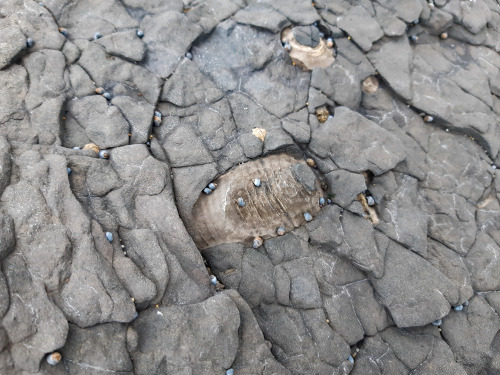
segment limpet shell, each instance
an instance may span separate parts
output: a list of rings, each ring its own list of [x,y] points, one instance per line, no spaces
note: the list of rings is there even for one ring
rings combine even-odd
[[[369,76],[363,81],[362,86],[362,91],[366,94],[371,94],[375,93],[378,89],[379,85],[379,83],[378,79],[374,76]]]
[[[262,128],[255,128],[253,129],[252,130],[252,134],[258,138],[263,142],[264,142],[266,135],[266,130]]]
[[[286,28],[282,33],[281,41],[286,45],[289,44],[290,46],[289,56],[295,64],[301,67],[304,71],[311,70],[315,67],[327,68],[329,66],[335,61],[333,49],[328,47],[328,42],[323,39],[320,39],[318,46],[313,48],[314,47],[304,46],[297,42],[293,34],[292,28]],[[333,39],[331,45],[333,46]]]
[[[221,244],[240,242],[246,243],[251,247],[255,237],[260,237],[265,240],[277,236],[277,228],[281,227],[288,232],[306,222],[304,211],[314,216],[320,211],[319,200],[324,194],[321,188],[321,183],[312,170],[308,180],[300,182],[294,174],[294,167],[300,165],[309,168],[305,162],[287,154],[275,154],[239,165],[218,178],[215,182],[219,186],[209,195],[201,194],[193,207],[192,213],[193,221],[189,229],[197,246],[201,250]],[[263,181],[260,187],[256,188],[253,182],[254,177]],[[245,207],[240,207],[237,203],[240,197],[245,203]]]

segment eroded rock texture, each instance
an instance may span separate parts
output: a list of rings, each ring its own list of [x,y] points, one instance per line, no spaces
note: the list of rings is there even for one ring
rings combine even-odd
[[[0,374],[232,374],[363,374],[500,374],[500,84],[500,4],[491,0],[379,0],[375,1],[245,0],[44,0],[3,0],[0,4]],[[282,32],[287,28],[306,52],[319,46],[329,53],[327,65],[313,59],[310,72],[293,64],[293,46],[282,45]],[[46,362],[53,351],[62,354],[60,364]],[[209,196],[201,192],[213,181],[219,185]],[[251,247],[255,234],[264,238],[261,247]],[[279,225],[286,227],[284,236],[275,236]]]

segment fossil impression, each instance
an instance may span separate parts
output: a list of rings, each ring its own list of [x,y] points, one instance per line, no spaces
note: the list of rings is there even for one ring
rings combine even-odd
[[[196,244],[200,250],[213,246],[226,243],[243,242],[250,244],[256,236],[266,239],[277,236],[277,228],[282,227],[288,232],[306,221],[304,217],[305,212],[315,216],[320,210],[319,200],[323,195],[320,182],[312,170],[303,160],[299,160],[287,154],[279,154],[266,157],[240,165],[218,178],[214,183],[218,187],[209,194],[201,194],[194,206],[192,211],[194,220],[193,233]],[[255,183],[256,178],[260,183]]]

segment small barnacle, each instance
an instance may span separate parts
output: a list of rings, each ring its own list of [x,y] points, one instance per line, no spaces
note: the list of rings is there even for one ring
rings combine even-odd
[[[307,165],[312,168],[315,168],[316,166],[316,164],[314,160],[310,158],[307,158],[306,161]]]
[[[86,144],[83,149],[86,150],[91,150],[95,152],[95,153],[99,153],[99,148],[96,144],[92,143],[88,144]]]
[[[434,121],[434,118],[432,116],[428,115],[427,114],[424,118],[424,122],[429,123]]]
[[[144,32],[140,29],[139,28],[136,32],[136,34],[139,38],[143,38],[144,36]]]
[[[157,116],[154,116],[153,122],[156,127],[160,126],[162,121],[161,117]]]
[[[263,241],[261,237],[258,236],[254,238],[252,246],[256,249],[260,247],[263,243]]]
[[[448,34],[445,32],[444,32],[440,34],[440,38],[444,40],[448,38]]]
[[[327,108],[323,106],[324,107],[317,108],[315,112],[316,112],[316,116],[319,122],[322,123],[326,122],[330,114]]]
[[[285,230],[284,227],[279,227],[276,232],[279,236],[283,236],[285,234]]]
[[[312,221],[313,218],[311,214],[307,212],[305,212],[304,215],[304,219],[308,222]]]
[[[61,354],[58,352],[54,352],[50,354],[49,354],[46,359],[47,363],[54,366],[60,363],[62,358]]]
[[[366,94],[371,94],[375,93],[378,89],[379,85],[379,83],[378,79],[374,76],[369,76],[363,81],[362,86],[362,91]]]
[[[212,285],[216,285],[218,281],[215,275],[211,275],[210,277],[210,281]]]
[[[463,309],[463,305],[456,305],[458,306],[454,306],[453,309],[456,311],[462,311]]]
[[[107,150],[103,150],[99,151],[99,157],[102,159],[108,159],[109,157],[109,151]]]
[[[239,197],[237,201],[239,207],[245,207],[246,205],[246,204],[243,198]]]
[[[208,183],[208,188],[212,190],[215,190],[217,186],[217,184],[215,183],[210,183],[209,185]]]
[[[257,178],[253,179],[252,181],[254,185],[254,186],[259,187],[261,186],[261,180]]]
[[[333,38],[329,37],[330,38],[327,38],[326,44],[328,48],[333,48],[334,44]]]
[[[258,138],[263,142],[264,142],[266,135],[266,130],[262,128],[255,128],[253,129],[252,130],[252,134]]]
[[[366,199],[369,206],[373,206],[375,205],[375,201],[373,197],[371,196],[367,196]]]
[[[33,48],[34,42],[32,38],[28,38],[27,37],[26,42],[27,47],[31,48],[32,46]]]
[[[98,40],[98,39],[102,38],[102,36],[100,32],[95,32],[94,37],[93,36],[94,40]]]
[[[67,173],[69,176],[72,172],[72,169],[69,167],[67,167]]]
[[[105,93],[105,92],[104,88],[100,87],[99,87],[95,89],[96,94],[101,95]]]
[[[68,37],[68,33],[66,28],[61,27],[58,29],[60,33],[66,37]]]
[[[211,189],[207,187],[203,189],[203,192],[207,195],[208,195],[212,193],[212,189]]]
[[[107,92],[105,92],[101,95],[106,99],[109,100],[111,99],[111,95]]]
[[[442,320],[440,319],[438,319],[434,321],[433,320],[432,325],[436,326],[440,326],[442,324]]]
[[[108,241],[111,242],[113,241],[113,234],[110,232],[106,232],[105,235]]]

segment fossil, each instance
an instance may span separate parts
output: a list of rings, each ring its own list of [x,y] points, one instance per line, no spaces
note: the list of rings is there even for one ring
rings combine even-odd
[[[265,240],[277,236],[277,228],[282,227],[287,232],[299,226],[308,219],[314,217],[320,210],[319,200],[323,195],[320,181],[304,160],[299,160],[287,154],[280,154],[266,157],[242,164],[221,176],[215,182],[218,188],[209,195],[201,193],[193,208],[193,237],[200,250],[213,246],[226,243],[243,242],[251,246],[255,238],[259,237]],[[260,184],[254,184],[256,179],[260,180]]]

